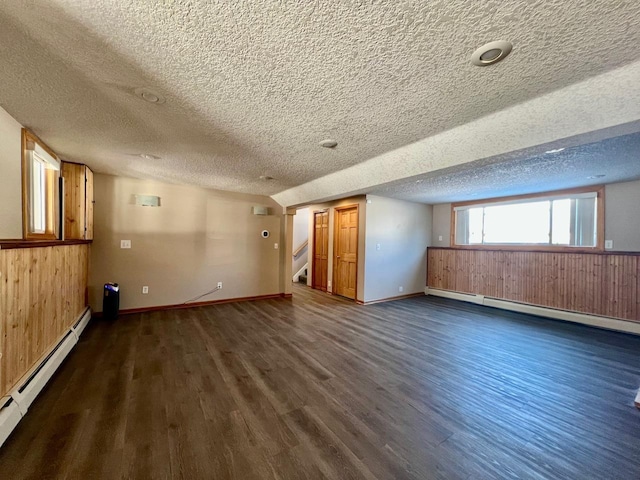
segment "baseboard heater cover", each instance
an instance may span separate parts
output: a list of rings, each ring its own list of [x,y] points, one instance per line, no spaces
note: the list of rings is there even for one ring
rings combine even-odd
[[[566,321],[612,330],[640,335],[640,323],[607,317],[586,314],[532,305],[487,297],[480,295],[469,294],[426,287],[425,294],[458,300],[496,308]]]
[[[72,329],[79,341],[79,339],[82,333],[88,324],[91,318],[91,312],[90,308],[87,308],[84,313],[74,325]]]
[[[12,398],[0,411],[0,447],[2,446],[11,433],[22,419],[22,415],[16,402]]]
[[[27,411],[42,390],[77,343],[80,335],[88,323],[91,317],[90,309],[86,309],[76,323],[63,336],[59,342],[26,379],[25,381],[8,394],[12,398],[0,410],[0,448]]]

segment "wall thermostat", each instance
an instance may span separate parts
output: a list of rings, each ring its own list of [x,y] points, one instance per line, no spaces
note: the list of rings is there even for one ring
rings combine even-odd
[[[261,232],[261,236],[264,238],[268,238],[270,236],[270,232],[268,230],[264,230]]]

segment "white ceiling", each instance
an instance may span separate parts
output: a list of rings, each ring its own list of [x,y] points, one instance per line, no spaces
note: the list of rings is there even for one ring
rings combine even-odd
[[[467,0],[366,2],[246,0],[228,2],[109,0],[4,0],[0,5],[0,104],[20,122],[31,128],[65,159],[84,162],[100,172],[197,185],[231,191],[271,195],[283,205],[293,205],[356,191],[377,191],[375,186],[418,175],[447,174],[447,168],[495,156],[532,147],[531,140],[508,143],[477,158],[458,156],[451,151],[446,161],[424,162],[431,154],[428,140],[456,130],[460,143],[474,144],[469,124],[488,125],[498,112],[519,112],[506,117],[522,134],[544,122],[537,116],[522,115],[523,105],[540,105],[548,97],[579,115],[584,98],[598,96],[600,89],[627,95],[622,89],[640,72],[640,1],[517,0],[471,2]],[[596,102],[590,103],[582,130],[558,129],[556,135],[530,136],[539,144],[640,120],[632,100],[635,93],[631,85],[631,99],[609,113]],[[493,67],[480,68],[470,65],[469,56],[481,44],[498,38],[514,42],[513,55]],[[137,87],[151,87],[167,98],[163,105],[148,104],[132,94]],[[417,142],[424,142],[419,161],[405,171],[397,160]],[[336,173],[351,166],[358,175],[346,185],[335,181]],[[330,136],[340,142],[335,150],[321,149],[317,142]],[[160,156],[159,160],[142,160],[140,152]],[[273,182],[260,181],[260,174],[275,177]],[[406,192],[388,190],[389,195],[406,196]],[[550,115],[549,106],[533,110]],[[601,83],[588,82],[598,75]]]

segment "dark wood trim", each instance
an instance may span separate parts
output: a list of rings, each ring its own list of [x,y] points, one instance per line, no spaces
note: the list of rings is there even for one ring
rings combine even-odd
[[[198,302],[144,307],[120,310],[118,315],[124,315],[151,312],[182,309],[230,303],[253,301],[280,298],[292,298],[292,294],[279,293],[267,295],[246,297],[240,297],[224,299]],[[102,317],[103,312],[94,312],[93,316],[98,318]]]
[[[521,248],[512,246],[506,247],[486,246],[486,248],[478,248],[472,247],[463,249],[468,250],[497,251],[506,252],[510,251],[517,252],[546,253],[563,253],[570,254],[574,253],[579,254],[604,255],[618,255],[639,256],[640,252],[630,251],[616,251],[610,250],[600,251],[596,251],[592,249],[586,250],[579,248],[571,249],[567,249],[560,251],[556,251],[534,247]],[[428,249],[437,250],[460,250],[463,248],[457,247],[428,246]]]
[[[496,197],[485,199],[451,203],[450,222],[450,248],[459,249],[483,250],[532,251],[588,253],[604,253],[605,225],[604,217],[605,209],[605,185],[595,185],[570,189],[504,197]],[[456,215],[455,208],[459,207],[492,203],[506,202],[552,196],[577,194],[587,192],[595,192],[597,196],[597,243],[595,247],[574,247],[550,245],[536,245],[532,244],[522,245],[456,245]]]
[[[14,240],[0,240],[0,249],[3,250],[27,248],[35,248],[55,246],[75,245],[82,244],[88,244],[92,243],[92,240],[39,240],[40,239],[32,240],[23,240],[18,239]]]
[[[382,299],[364,302],[366,301],[356,300],[356,303],[360,305],[369,305],[386,302],[405,299],[412,298],[425,295],[424,292],[415,293],[397,296],[389,297]]]
[[[358,272],[360,228],[360,220],[359,203],[347,205],[334,207],[333,236],[333,244],[332,286],[331,293],[338,295],[336,291],[336,277],[337,271],[336,267],[337,263],[337,252],[338,236],[336,230],[336,226],[338,222],[338,218],[337,211],[356,208],[358,229],[356,243],[356,273],[354,302],[358,302]]]

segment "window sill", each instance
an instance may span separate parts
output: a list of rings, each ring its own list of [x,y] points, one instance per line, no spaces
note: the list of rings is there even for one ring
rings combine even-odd
[[[606,250],[597,248],[565,247],[554,247],[546,248],[538,246],[474,246],[468,246],[457,245],[449,247],[431,246],[427,248],[431,249],[454,250],[494,251],[527,252],[544,253],[583,254],[606,255],[640,255],[640,252]]]
[[[34,248],[56,246],[74,245],[83,244],[88,244],[92,243],[92,240],[20,240],[0,240],[0,249],[2,250],[26,248]]]

